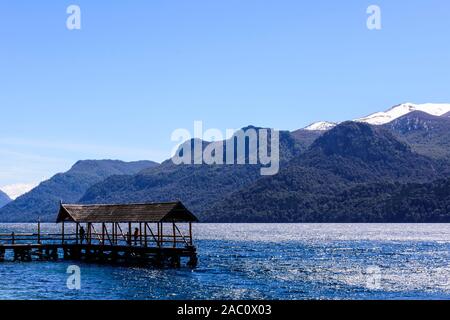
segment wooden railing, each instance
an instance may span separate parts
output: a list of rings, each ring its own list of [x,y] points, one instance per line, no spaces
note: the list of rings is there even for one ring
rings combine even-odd
[[[4,233],[0,234],[0,245],[29,244],[31,245],[36,244],[82,244],[105,245],[113,245],[122,246],[126,245],[131,246],[141,246],[145,247],[154,245],[159,246],[164,246],[164,244],[172,244],[173,246],[184,245],[190,245],[191,239],[182,235],[161,235],[157,237],[153,235],[140,235],[135,238],[133,234],[131,237],[124,235],[113,239],[109,239],[103,234],[98,232],[87,235],[82,239],[79,234],[73,233],[67,233],[63,235],[62,233],[13,233]]]

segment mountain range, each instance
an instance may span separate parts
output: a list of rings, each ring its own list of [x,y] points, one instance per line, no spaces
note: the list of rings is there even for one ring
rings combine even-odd
[[[245,175],[235,167],[187,166],[174,166],[170,160],[162,165],[130,177],[126,181],[121,177],[112,177],[90,188],[80,201],[85,203],[112,202],[123,202],[132,197],[131,202],[142,200],[149,201],[164,201],[172,198],[181,199],[198,214],[203,221],[241,222],[328,221],[382,221],[392,219],[393,214],[384,212],[377,218],[368,210],[381,210],[376,203],[352,209],[357,210],[365,209],[368,214],[363,218],[351,210],[350,216],[344,214],[350,210],[348,201],[343,201],[343,194],[358,202],[358,190],[368,189],[365,199],[384,203],[375,190],[384,191],[380,196],[386,195],[392,186],[406,186],[413,183],[418,188],[423,184],[448,176],[449,167],[442,157],[444,150],[449,151],[446,138],[430,140],[429,135],[439,129],[438,138],[450,131],[449,119],[430,115],[424,112],[413,111],[386,125],[373,126],[360,122],[348,122],[340,124],[329,130],[314,130],[302,129],[292,132],[283,132],[281,154],[290,154],[283,161],[281,172],[273,177],[260,178],[257,168],[245,167]],[[402,124],[411,123],[411,119],[425,125],[412,127],[408,131]],[[410,138],[411,132],[428,128],[414,139]],[[427,155],[428,151],[419,147],[434,145],[434,151]],[[330,194],[335,197],[326,200],[317,195]],[[422,214],[409,219],[416,221],[424,218]],[[299,205],[308,197],[305,207]],[[332,213],[327,206],[336,207]],[[324,213],[329,213],[326,218],[322,217]],[[397,192],[403,190],[398,187]]]
[[[396,139],[392,133],[383,128],[375,127],[363,123],[347,122],[338,125],[318,138],[306,152],[283,167],[278,175],[260,179],[245,189],[229,195],[213,206],[204,221],[237,222],[371,222],[398,221],[395,210],[388,204],[397,193],[401,193],[403,187],[412,184],[419,187],[423,184],[429,183],[448,175],[450,165],[421,155],[415,152],[406,144]],[[411,209],[407,221],[430,221],[424,218],[429,212]],[[449,196],[446,201],[450,204]]]
[[[218,165],[194,164],[176,165],[169,159],[160,164],[148,162],[114,165],[108,161],[78,163],[66,173],[57,175],[26,194],[0,209],[0,221],[35,221],[38,216],[47,221],[53,221],[59,201],[89,203],[124,203],[181,200],[204,221],[211,222],[450,222],[450,104],[425,104],[421,105],[406,103],[366,117],[341,123],[334,123],[322,121],[292,132],[280,131],[280,171],[276,176],[260,176],[261,165]],[[195,140],[185,141],[180,150],[194,148]],[[203,151],[214,143],[199,141]],[[242,130],[256,129],[258,133],[262,129],[250,126]],[[225,159],[228,140],[223,142]]]
[[[424,104],[404,103],[395,106],[383,112],[377,112],[362,118],[355,119],[352,121],[365,123],[373,125],[383,125],[391,122],[399,118],[412,112],[418,111],[426,113],[430,115],[439,116],[444,116],[450,114],[450,104],[444,104],[428,103]],[[324,121],[320,121],[312,124],[304,128],[304,130],[317,131],[325,131],[331,129],[339,123]]]
[[[7,194],[0,190],[0,208],[1,208],[7,204],[7,203],[11,202],[11,200]]]

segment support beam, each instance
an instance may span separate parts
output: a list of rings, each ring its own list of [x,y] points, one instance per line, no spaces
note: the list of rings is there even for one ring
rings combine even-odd
[[[105,246],[106,239],[108,241],[110,246],[114,245],[113,241],[109,233],[108,228],[106,224],[105,222],[104,231],[104,238],[103,242]]]
[[[41,231],[40,224],[40,218],[38,218],[38,223],[37,227],[38,231],[37,234],[38,240],[38,244],[41,244],[41,239],[40,235]]]
[[[173,232],[173,247],[176,248],[176,229],[175,222],[172,222]]]
[[[62,242],[64,245],[65,239],[65,224],[63,219],[62,224]]]
[[[148,224],[147,222],[146,225],[146,230],[147,232],[147,227],[153,239],[157,246],[159,246],[159,234],[157,234],[155,235],[152,230]],[[157,224],[158,232],[159,230],[159,224]]]
[[[186,239],[184,235],[175,223],[175,226],[178,232],[182,239],[185,243],[185,244],[189,246],[190,245]]]
[[[105,243],[105,223],[102,223],[102,245],[106,244]]]
[[[148,246],[147,233],[147,228],[148,226],[146,222],[144,225],[144,244],[146,248]]]
[[[128,230],[129,228],[128,234],[128,238],[127,240],[129,245],[131,246],[132,244],[132,224],[130,223],[128,223]]]
[[[91,244],[92,242],[92,231],[91,229],[92,223],[88,223],[88,228],[87,226],[88,232],[87,230],[88,236],[88,244]]]
[[[163,246],[164,246],[164,235],[163,226],[163,222],[161,222],[160,225],[161,232],[160,245]]]
[[[192,230],[192,222],[189,222],[189,239],[191,247],[193,245]]]
[[[112,223],[111,228],[112,226],[111,230],[112,236],[112,243],[115,244],[115,223]]]
[[[162,246],[161,245],[161,241],[160,230],[160,224],[158,221],[157,226],[157,237],[158,241],[157,239],[158,247]]]
[[[79,223],[76,223],[76,243],[78,246],[79,242]]]
[[[120,233],[122,236],[125,242],[127,243],[128,239],[124,233],[122,229],[123,228],[121,228],[119,223],[116,224],[118,225],[116,225],[120,231]]]

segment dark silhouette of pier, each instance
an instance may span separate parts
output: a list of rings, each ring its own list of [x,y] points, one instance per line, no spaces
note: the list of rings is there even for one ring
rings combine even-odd
[[[26,262],[35,260],[42,261],[55,261],[60,259],[88,261],[100,263],[123,264],[133,264],[178,267],[182,266],[182,259],[186,258],[186,265],[194,268],[197,264],[197,256],[196,249],[193,244],[192,223],[199,221],[180,201],[169,203],[124,204],[114,205],[76,205],[61,204],[57,219],[57,223],[61,224],[61,233],[41,233],[41,222],[37,223],[37,233],[16,233],[0,234],[0,262],[7,260]],[[75,224],[75,232],[65,232],[67,223]]]

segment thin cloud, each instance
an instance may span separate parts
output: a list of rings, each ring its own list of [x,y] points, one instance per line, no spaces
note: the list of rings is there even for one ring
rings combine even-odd
[[[1,187],[0,186],[0,190],[1,190],[7,194],[10,198],[14,200],[20,196],[28,192],[34,188],[39,184],[35,182],[31,182],[33,183],[20,183],[8,185]]]

